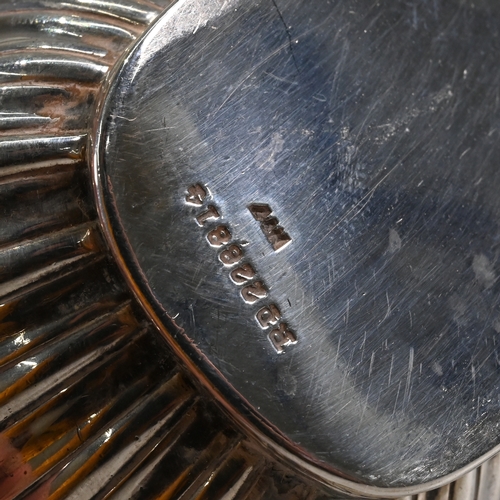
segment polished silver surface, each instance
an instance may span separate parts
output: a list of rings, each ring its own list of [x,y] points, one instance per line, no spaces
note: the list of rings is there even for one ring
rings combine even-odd
[[[270,459],[256,443],[251,442],[212,405],[207,395],[200,391],[138,308],[116,272],[100,234],[90,190],[87,146],[91,114],[109,69],[170,2],[159,0],[155,3],[71,1],[61,2],[0,2],[0,48],[3,63],[0,90],[0,499],[119,498],[148,500],[154,498],[268,498],[324,498],[324,494],[306,478],[300,478]],[[91,81],[81,78],[95,62],[103,70]]]
[[[115,73],[101,103],[95,133],[94,169],[99,206],[107,237],[122,268],[149,314],[201,370],[230,407],[268,438],[275,451],[330,484],[342,485],[361,494],[397,495],[396,487],[430,488],[449,480],[491,454],[498,444],[498,305],[499,172],[496,160],[499,153],[496,102],[500,74],[494,70],[498,53],[499,11],[494,2],[414,4],[404,2],[238,1],[227,2],[179,1],[145,35]]]
[[[314,479],[314,470],[290,468],[270,454],[269,445],[249,438],[242,426],[236,427],[218,409],[140,311],[120,277],[102,240],[89,187],[87,142],[96,101],[102,98],[110,69],[122,64],[122,56],[171,2],[162,0],[152,2],[77,0],[5,0],[0,3],[0,50],[2,57],[0,92],[0,399],[0,499],[134,499],[197,498],[250,500],[347,498],[347,494],[324,491]],[[497,456],[450,485],[413,496],[410,489],[389,492],[406,500],[488,500],[500,498],[499,463]],[[246,214],[263,249],[284,253],[296,243],[294,231],[278,203],[256,199],[257,209]],[[189,223],[225,274],[241,310],[248,306],[241,293],[250,277],[262,278],[260,268],[248,264],[226,267],[217,257],[226,236],[214,224],[209,231],[190,218]],[[209,19],[217,20],[222,2],[178,2],[176,9],[183,10],[183,19],[172,28],[171,36],[182,37],[197,31]],[[270,302],[252,317],[258,332],[267,332],[285,313],[287,307]],[[476,59],[483,57],[467,31],[462,33]],[[417,4],[413,21],[421,27],[421,6]],[[300,331],[297,344],[284,345],[282,356],[300,345]],[[264,280],[265,290],[272,292],[273,282]],[[274,244],[289,241],[282,250]],[[276,23],[277,34],[282,33],[282,24]],[[397,239],[393,233],[391,242],[397,248]],[[483,11],[488,4],[475,5]],[[377,496],[373,489],[366,496]]]

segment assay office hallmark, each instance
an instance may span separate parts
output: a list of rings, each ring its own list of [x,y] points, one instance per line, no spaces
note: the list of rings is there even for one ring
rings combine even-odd
[[[213,203],[206,203],[210,196],[208,188],[200,183],[196,183],[188,188],[185,195],[185,203],[201,208],[201,210],[195,217],[196,222],[200,228],[207,228],[206,239],[210,246],[219,250],[218,259],[223,266],[229,269],[229,276],[232,282],[239,287],[240,295],[246,304],[253,305],[263,301],[268,297],[268,287],[259,277],[254,267],[245,256],[244,249],[237,242],[227,224],[220,224],[221,212]],[[281,310],[275,303],[266,303],[255,314],[255,319],[263,331],[269,330],[268,338],[278,354],[284,353],[284,347],[297,343],[296,335],[283,320]],[[270,228],[267,232],[263,230],[271,244],[279,249],[292,240],[273,218],[268,224]],[[254,204],[249,207],[267,207],[266,215],[260,223],[265,223],[273,211],[266,204]]]

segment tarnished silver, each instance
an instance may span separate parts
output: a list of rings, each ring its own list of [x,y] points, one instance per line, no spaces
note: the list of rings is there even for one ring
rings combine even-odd
[[[297,498],[390,497],[451,500],[500,498],[498,457],[475,467],[495,452],[497,408],[496,154],[497,9],[494,3],[427,5],[267,1],[139,1],[31,0],[0,3],[0,490],[0,498]],[[93,155],[100,221],[91,195],[88,160]],[[125,287],[101,235],[100,225],[129,284]],[[165,346],[150,320],[161,328],[176,354]],[[210,402],[213,397],[233,421]]]

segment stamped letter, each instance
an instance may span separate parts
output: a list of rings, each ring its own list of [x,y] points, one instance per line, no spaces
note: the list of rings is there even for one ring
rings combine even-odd
[[[256,314],[256,318],[262,328],[265,329],[272,325],[276,325],[281,317],[281,314],[277,306],[273,304],[264,307],[259,310]]]
[[[274,347],[278,353],[283,353],[283,347],[291,344],[295,344],[297,341],[295,334],[289,329],[287,323],[281,323],[278,328],[272,330],[269,334],[269,338]]]
[[[264,285],[260,280],[256,282],[244,287],[241,291],[241,295],[246,302],[251,304],[256,302],[261,299],[267,297],[267,291]]]
[[[291,237],[287,234],[281,226],[279,226],[273,230],[267,235],[269,241],[276,252],[283,248],[287,245],[292,241]]]
[[[243,264],[243,265],[235,269],[231,272],[230,276],[233,282],[237,284],[244,284],[249,282],[255,277],[256,273],[252,266],[249,264]]]
[[[201,206],[206,198],[207,192],[205,188],[200,184],[194,184],[187,189],[188,193],[185,198],[186,202],[193,205]]]
[[[271,215],[272,211],[272,210],[268,204],[254,203],[256,204],[251,204],[248,208],[255,220],[262,222],[263,221]]]
[[[196,218],[198,225],[202,227],[207,220],[212,219],[217,219],[221,218],[217,210],[214,205],[209,205],[206,211],[198,215]]]
[[[226,244],[230,242],[232,236],[229,230],[226,226],[218,226],[207,234],[207,239],[211,246],[218,247]]]
[[[243,250],[237,244],[232,244],[225,250],[220,253],[219,256],[220,261],[226,266],[230,266],[240,262],[243,257]]]

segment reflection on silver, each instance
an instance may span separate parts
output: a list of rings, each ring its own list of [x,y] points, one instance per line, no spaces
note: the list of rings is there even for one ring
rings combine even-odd
[[[180,369],[176,360],[138,310],[107,257],[95,222],[95,211],[88,187],[86,146],[90,114],[105,75],[127,47],[170,2],[130,1],[126,2],[26,0],[0,4],[0,49],[4,49],[0,79],[0,195],[3,201],[0,210],[0,461],[2,467],[0,498],[49,498],[121,498],[148,499],[168,495],[173,498],[322,499],[345,496],[321,491],[315,483],[277,463],[259,445],[230,424]],[[496,457],[452,485],[418,499],[487,500],[500,497],[499,461]],[[271,304],[267,309],[258,309],[257,322],[274,325],[281,312]],[[9,39],[25,37],[27,27],[44,36],[18,47]],[[50,45],[50,55],[42,53]],[[75,38],[73,47],[67,38]]]
[[[74,55],[70,57],[62,54],[53,54],[48,51],[45,53],[41,50],[33,54],[20,52],[0,56],[0,82],[9,82],[36,75],[45,78],[57,78],[70,79],[83,82],[91,82],[96,83],[100,81],[106,73],[108,69],[105,65],[94,62],[81,56]]]
[[[499,229],[495,129],[481,121],[462,121],[461,116],[472,111],[489,122],[491,93],[497,86],[498,75],[485,69],[494,64],[498,24],[490,23],[490,32],[482,31],[489,9],[468,4],[458,14],[451,4],[442,7],[437,18],[428,7],[418,11],[429,27],[425,30],[406,30],[415,13],[405,2],[368,5],[285,0],[275,1],[237,2],[237,6],[197,23],[205,1],[180,2],[165,14],[131,51],[102,94],[93,135],[93,170],[98,208],[106,238],[124,275],[145,309],[182,357],[190,357],[207,376],[206,385],[267,443],[275,452],[328,484],[363,495],[393,496],[437,487],[465,473],[499,450],[496,422],[500,407],[498,399],[495,314],[500,290],[493,261]],[[262,335],[254,316],[267,298],[287,319],[268,335]],[[474,82],[452,79],[456,68],[470,59],[470,44],[480,47],[482,66],[476,66]],[[259,277],[241,289],[242,305],[227,274],[247,262]],[[218,239],[217,227],[225,227],[233,238],[216,252],[206,237]],[[447,63],[428,58],[427,52],[412,47],[434,47]],[[272,244],[290,233],[294,241],[277,252]],[[457,33],[471,25],[477,28],[468,43]],[[442,25],[454,27],[439,44]],[[473,140],[465,155],[460,148]]]
[[[62,38],[67,42],[70,41],[59,35],[70,35],[73,42],[92,36],[98,36],[110,38],[119,37],[131,40],[135,38],[134,34],[138,29],[134,26],[118,26],[114,24],[105,22],[94,15],[87,17],[81,13],[76,16],[71,7],[71,12],[65,15],[60,11],[61,3],[58,3],[57,10],[45,12],[43,8],[38,10],[31,5],[29,9],[0,14],[0,23],[2,38],[6,43],[13,43],[12,39],[25,31],[29,31],[32,35],[38,32],[56,35],[56,39],[52,36],[51,41],[57,42]],[[60,43],[61,50],[67,50],[71,51],[73,46]],[[97,49],[103,53],[108,53],[105,49],[101,47]],[[6,3],[4,8],[9,8],[9,4]]]

